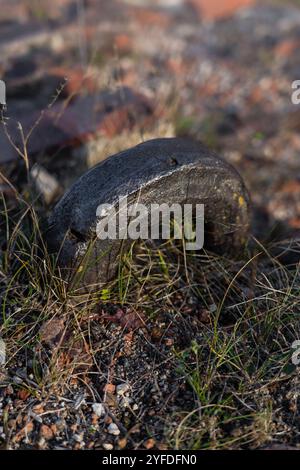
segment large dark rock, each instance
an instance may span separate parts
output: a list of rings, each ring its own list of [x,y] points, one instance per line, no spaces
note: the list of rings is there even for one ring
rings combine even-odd
[[[116,274],[120,250],[127,250],[132,243],[129,239],[125,243],[119,240],[99,240],[96,236],[96,226],[97,222],[96,211],[99,204],[107,203],[117,205],[119,196],[128,196],[128,205],[137,200],[146,205],[153,203],[203,203],[205,207],[205,245],[213,249],[234,254],[244,243],[247,237],[249,222],[249,198],[242,180],[236,170],[201,144],[178,138],[164,138],[151,140],[112,156],[91,169],[80,178],[63,197],[55,208],[50,218],[46,238],[51,251],[59,253],[58,261],[60,266],[68,268],[70,273],[78,272],[81,286],[105,282]]]

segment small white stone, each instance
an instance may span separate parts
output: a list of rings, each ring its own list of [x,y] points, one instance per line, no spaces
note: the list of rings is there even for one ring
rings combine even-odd
[[[106,414],[105,408],[102,403],[94,403],[92,406],[93,411],[98,417],[102,417],[103,416]]]
[[[124,396],[123,398],[122,396],[121,402],[121,406],[125,408],[131,407],[130,406],[131,401],[132,403],[132,399],[128,397]]]
[[[138,404],[135,403],[132,408],[134,412],[135,411],[138,410],[139,407]]]
[[[120,433],[120,431],[118,427],[115,423],[111,423],[108,427],[108,433],[113,435],[118,436]]]
[[[128,383],[124,383],[117,385],[116,390],[118,396],[123,395],[128,391],[130,387]]]
[[[74,435],[73,437],[76,442],[81,443],[83,440],[83,435],[81,434],[74,434]]]
[[[113,445],[109,443],[104,443],[103,446],[104,449],[107,450],[111,450],[113,449]]]
[[[64,49],[65,45],[65,43],[62,35],[60,34],[53,34],[50,39],[50,45],[51,49],[55,52],[60,52]]]
[[[30,173],[37,190],[43,197],[46,203],[49,204],[52,202],[59,193],[61,189],[60,185],[56,178],[52,175],[43,167],[37,164],[35,164],[32,168]]]
[[[38,442],[38,446],[41,448],[45,446],[46,442],[45,438],[41,437]]]

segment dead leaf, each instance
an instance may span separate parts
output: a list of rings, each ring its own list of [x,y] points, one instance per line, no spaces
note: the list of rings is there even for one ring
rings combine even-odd
[[[145,324],[145,318],[143,313],[131,310],[118,309],[114,315],[108,315],[103,318],[114,323],[118,324],[127,331],[131,331],[144,326]]]
[[[30,396],[30,392],[29,391],[25,389],[22,389],[18,391],[18,398],[24,401]]]
[[[41,341],[42,342],[52,347],[58,345],[62,340],[64,336],[65,330],[65,324],[63,319],[59,318],[54,318],[45,322],[41,327],[39,332]]]
[[[111,394],[115,393],[116,386],[113,384],[109,383],[105,385],[103,390],[104,390],[105,393],[109,393]]]
[[[144,446],[147,450],[153,448],[155,444],[155,440],[152,438],[148,439],[148,440],[144,442]]]

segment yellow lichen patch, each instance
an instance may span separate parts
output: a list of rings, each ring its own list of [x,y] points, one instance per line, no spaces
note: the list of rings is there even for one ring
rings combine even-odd
[[[233,198],[234,200],[238,200],[238,203],[240,207],[243,207],[244,206],[246,202],[243,196],[239,195],[238,193],[234,192],[233,194]]]
[[[241,205],[241,207],[245,205],[245,200],[243,196],[239,196],[238,201],[240,207]]]

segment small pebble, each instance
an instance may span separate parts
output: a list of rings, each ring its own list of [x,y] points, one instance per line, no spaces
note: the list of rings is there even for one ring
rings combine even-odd
[[[102,417],[103,416],[106,414],[105,408],[102,403],[94,403],[92,406],[93,411],[98,417]]]
[[[18,385],[23,383],[23,379],[17,376],[15,376],[13,377],[13,381],[15,384],[19,384]]]
[[[128,383],[124,383],[120,384],[116,387],[117,395],[124,395],[129,389],[130,388]]]
[[[83,435],[81,434],[74,434],[74,435],[73,437],[76,442],[81,443],[83,440]]]
[[[118,427],[115,423],[111,423],[108,427],[108,433],[116,436],[120,434],[120,431]]]
[[[35,185],[37,190],[43,197],[46,203],[49,204],[53,201],[60,192],[61,188],[56,178],[52,175],[43,167],[35,163],[31,170],[31,177]]]
[[[113,445],[109,443],[104,443],[103,446],[104,449],[107,450],[111,450],[113,449]]]
[[[128,408],[129,407],[132,400],[133,399],[131,399],[128,397],[125,396],[123,397],[122,398],[120,405],[125,408]]]

